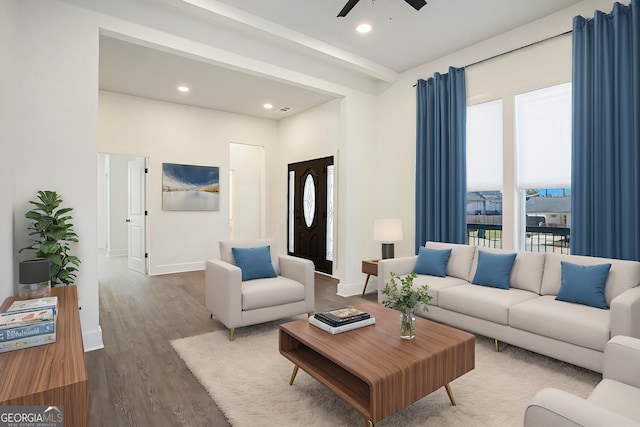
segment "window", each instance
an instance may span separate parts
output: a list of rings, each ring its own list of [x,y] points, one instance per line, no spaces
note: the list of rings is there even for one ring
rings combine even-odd
[[[518,175],[518,187],[522,201],[523,223],[521,228],[524,236],[523,245],[525,250],[543,252],[550,251],[568,253],[571,210],[571,84],[567,83],[517,95],[515,99],[515,121]]]
[[[467,164],[467,243],[481,246],[502,247],[501,241],[502,233],[502,195],[501,191],[503,186],[503,112],[502,99],[491,101],[467,107],[467,140],[466,144]]]

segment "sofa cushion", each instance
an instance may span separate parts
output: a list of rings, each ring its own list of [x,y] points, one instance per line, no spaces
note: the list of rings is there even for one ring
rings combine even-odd
[[[425,247],[433,249],[452,249],[449,259],[446,271],[447,276],[451,276],[468,281],[470,281],[470,272],[474,257],[475,257],[476,247],[462,244],[458,244],[435,242],[426,242]]]
[[[545,257],[545,253],[529,252],[519,251],[517,255],[511,271],[510,282],[510,287],[534,292],[540,295],[544,267]],[[500,249],[486,247],[478,250],[492,253],[507,254],[512,252]],[[474,277],[477,267],[478,257],[476,256],[473,263],[470,277]]]
[[[250,280],[241,284],[242,290],[242,310],[250,310],[269,307],[301,301],[305,300],[305,287],[300,283],[291,279],[281,276],[274,278]]]
[[[583,266],[561,261],[561,286],[556,299],[562,301],[588,305],[597,308],[604,309],[608,309],[604,294],[604,289],[611,264],[602,264],[590,266]]]
[[[437,250],[420,246],[418,256],[414,272],[418,274],[429,275],[441,277],[446,277],[446,270],[449,258],[452,250],[448,249]]]
[[[640,389],[620,382],[608,379],[604,379],[597,385],[588,398],[589,402],[593,403],[634,420],[640,423]]]
[[[479,250],[477,256],[478,260],[476,272],[472,281],[473,284],[494,287],[504,289],[508,289],[511,272],[517,253],[500,254]]]
[[[272,278],[277,277],[270,258],[270,246],[261,246],[263,247],[247,248],[232,248],[232,252],[237,266],[242,270],[242,281],[266,278]]]
[[[567,255],[552,253],[546,253],[545,258],[544,271],[542,282],[541,295],[557,295],[561,282],[561,261],[565,261],[576,264],[583,265],[592,265],[610,263],[611,267],[605,287],[605,297],[607,305],[610,306],[613,299],[625,291],[637,286],[640,282],[640,262],[624,260],[602,258],[572,255]]]
[[[439,291],[438,300],[439,307],[486,320],[505,325],[509,323],[509,307],[524,301],[534,298],[539,298],[539,295],[530,292],[517,289],[502,289],[483,286],[475,286],[468,284],[465,285],[448,287]]]
[[[422,275],[418,274],[416,278],[413,281],[413,287],[415,288],[427,284],[428,286],[428,292],[432,297],[428,305],[439,305],[438,296],[441,290],[447,288],[454,286],[468,285],[467,281],[453,277],[442,277]]]
[[[230,264],[236,265],[232,250],[233,247],[240,248],[248,248],[264,246],[270,246],[271,261],[276,274],[280,274],[278,253],[276,243],[274,239],[256,239],[252,240],[228,240],[219,242],[220,259]]]
[[[515,328],[602,352],[607,342],[610,338],[610,311],[597,309],[589,306],[565,302],[556,300],[554,296],[549,295],[539,297],[510,307],[509,320],[509,325]]]

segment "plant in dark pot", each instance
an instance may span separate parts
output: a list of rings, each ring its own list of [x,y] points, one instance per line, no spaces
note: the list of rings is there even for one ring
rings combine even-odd
[[[38,192],[38,201],[28,201],[36,207],[26,213],[25,217],[33,221],[28,228],[31,244],[21,249],[19,253],[26,250],[34,250],[36,258],[50,260],[50,278],[52,286],[74,284],[80,261],[76,256],[70,254],[70,242],[78,243],[78,235],[73,231],[72,216],[68,214],[73,208],[59,208],[63,201],[55,191],[42,190]]]

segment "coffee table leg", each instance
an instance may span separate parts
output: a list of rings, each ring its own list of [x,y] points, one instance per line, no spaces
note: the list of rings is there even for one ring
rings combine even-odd
[[[374,427],[374,423],[371,420],[367,419],[366,421],[367,425],[367,427]]]
[[[294,365],[293,371],[291,376],[289,384],[292,385],[297,374],[299,368],[298,365]]]
[[[450,384],[446,384],[445,387],[446,391],[451,402],[452,406],[456,406],[455,398],[451,389]]]

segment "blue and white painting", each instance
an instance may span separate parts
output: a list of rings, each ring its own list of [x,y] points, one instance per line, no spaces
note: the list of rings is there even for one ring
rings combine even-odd
[[[163,210],[170,211],[219,211],[220,202],[219,185],[219,167],[176,164],[170,163],[163,163],[163,183],[162,194]]]

